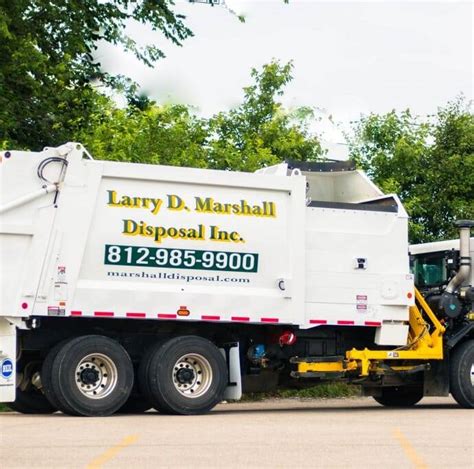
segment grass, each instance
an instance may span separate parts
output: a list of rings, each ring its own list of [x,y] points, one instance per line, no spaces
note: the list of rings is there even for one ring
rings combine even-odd
[[[0,412],[4,412],[11,411],[11,410],[6,404],[0,403]]]
[[[351,385],[341,382],[327,382],[312,387],[301,389],[291,389],[277,390],[273,392],[261,393],[248,393],[243,395],[242,400],[244,402],[262,401],[266,399],[272,399],[276,398],[282,399],[286,398],[307,399],[320,399],[341,398],[356,397],[361,395],[360,386]]]

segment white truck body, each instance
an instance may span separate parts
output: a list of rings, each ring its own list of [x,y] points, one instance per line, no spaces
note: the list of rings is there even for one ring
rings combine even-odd
[[[1,269],[0,345],[5,370],[0,377],[0,398],[5,401],[14,388],[14,371],[8,372],[9,364],[15,361],[15,327],[29,327],[28,320],[44,316],[146,319],[161,321],[203,321],[270,325],[286,324],[308,329],[324,325],[373,327],[377,345],[404,345],[407,339],[409,306],[413,304],[413,276],[409,273],[407,215],[396,196],[384,196],[360,171],[318,172],[291,170],[284,164],[260,171],[256,174],[102,161],[86,159],[81,145],[72,143],[38,153],[15,151],[4,153],[0,165],[1,187],[1,218],[0,235]],[[38,167],[48,158],[64,158],[68,165],[53,160],[41,170],[46,182],[37,175]]]

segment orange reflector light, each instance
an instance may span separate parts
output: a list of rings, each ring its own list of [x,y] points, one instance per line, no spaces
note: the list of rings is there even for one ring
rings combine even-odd
[[[188,310],[186,306],[180,306],[180,307],[177,312],[177,315],[180,316],[188,316],[190,315],[190,311]]]

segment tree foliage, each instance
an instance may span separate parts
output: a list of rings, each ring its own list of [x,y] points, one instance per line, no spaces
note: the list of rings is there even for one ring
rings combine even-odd
[[[206,167],[206,144],[208,137],[206,121],[193,115],[188,107],[179,105],[160,106],[153,104],[142,110],[133,106],[129,106],[124,109],[119,109],[111,101],[104,101],[99,111],[93,115],[90,125],[76,135],[76,140],[80,141],[85,145],[95,158],[100,159],[140,163],[198,167]]]
[[[457,231],[453,224],[456,219],[474,218],[474,117],[469,103],[460,98],[444,107],[431,119],[423,120],[407,111],[400,113],[393,111],[384,115],[373,114],[361,119],[356,125],[354,135],[351,141],[351,155],[385,193],[395,193],[399,195],[410,216],[410,241],[415,242],[424,242],[457,237]]]
[[[129,105],[126,109],[118,109],[111,102],[104,99],[97,112],[92,115],[87,127],[77,134],[76,140],[82,141],[96,158],[136,162],[253,171],[263,166],[275,164],[289,158],[297,160],[314,160],[323,154],[318,138],[309,131],[308,124],[312,115],[310,109],[302,108],[291,111],[286,110],[277,100],[283,93],[284,86],[291,80],[291,64],[283,65],[273,62],[264,66],[261,71],[251,70],[254,84],[244,89],[243,104],[227,112],[222,112],[209,119],[198,118],[189,107],[173,105],[163,106],[152,103],[142,106]]]
[[[95,108],[98,93],[94,89],[94,84],[97,80],[113,87],[124,86],[124,78],[111,76],[104,72],[94,55],[98,42],[102,41],[123,46],[146,64],[150,65],[164,54],[154,45],[140,46],[125,33],[125,23],[130,20],[138,21],[162,32],[167,39],[177,44],[193,33],[183,24],[183,16],[173,13],[173,0],[56,0],[52,1],[34,0],[0,0],[0,143],[7,141],[18,147],[38,149],[45,145],[55,145],[70,139],[71,132],[78,128]]]
[[[292,63],[282,64],[274,61],[264,66],[262,70],[252,69],[251,73],[254,83],[244,89],[244,98],[242,104],[228,112],[219,113],[210,120],[210,132],[212,136],[210,142],[209,166],[219,169],[236,169],[253,171],[263,166],[275,164],[287,159],[291,159],[303,161],[314,160],[322,156],[323,152],[318,138],[310,133],[307,126],[314,116],[310,108],[301,108],[291,111],[284,108],[278,99],[283,93],[283,87],[291,81]]]

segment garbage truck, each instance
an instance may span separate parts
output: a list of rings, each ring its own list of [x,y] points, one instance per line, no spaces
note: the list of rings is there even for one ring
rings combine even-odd
[[[94,160],[80,143],[69,143],[38,152],[0,151],[1,199],[0,203],[1,297],[0,322],[0,400],[21,413],[62,413],[81,416],[105,416],[120,412],[143,412],[153,407],[161,413],[187,415],[207,412],[224,399],[239,399],[243,392],[259,392],[279,388],[314,386],[326,380],[342,380],[360,387],[384,406],[412,406],[426,396],[451,394],[462,407],[474,407],[474,324],[470,237],[473,221],[459,220],[460,241],[436,261],[412,247],[413,274],[410,268],[407,213],[396,194],[384,194],[351,162],[287,162],[250,173]]]

